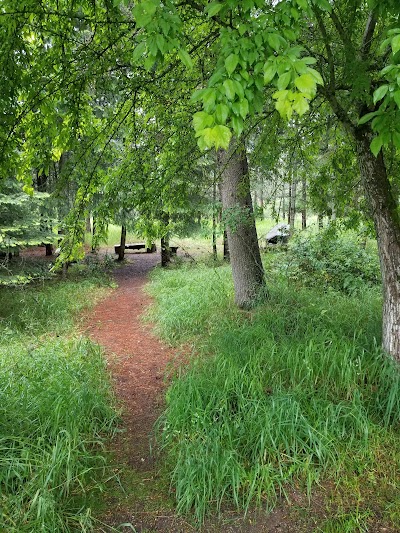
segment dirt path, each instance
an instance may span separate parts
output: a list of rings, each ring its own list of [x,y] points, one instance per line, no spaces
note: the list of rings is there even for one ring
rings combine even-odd
[[[129,452],[129,464],[137,470],[148,469],[151,459],[149,453],[149,438],[154,424],[160,412],[160,399],[163,388],[163,378],[165,367],[171,356],[170,350],[155,337],[149,324],[144,324],[141,317],[152,300],[142,289],[148,280],[147,274],[158,263],[158,254],[129,254],[128,263],[115,270],[115,278],[119,286],[111,295],[96,306],[90,315],[88,331],[91,337],[105,348],[118,402],[122,408],[123,426],[125,430],[124,440],[126,449],[121,451]]]
[[[117,531],[187,533],[199,530],[194,525],[175,515],[173,498],[169,498],[164,476],[159,476],[149,445],[153,428],[163,406],[164,376],[166,366],[173,356],[173,352],[153,335],[151,325],[143,323],[141,317],[152,300],[143,290],[148,278],[148,273],[158,262],[158,254],[129,254],[127,263],[115,270],[115,277],[119,287],[94,308],[87,318],[86,333],[105,349],[117,399],[122,411],[122,426],[124,430],[112,443],[117,465],[115,470],[122,482],[113,492],[104,495],[106,509],[96,529],[97,533],[109,533]],[[249,513],[246,518],[235,512],[225,512],[223,517],[217,520],[210,519],[202,528],[202,532],[229,533],[240,532],[259,533],[263,532],[298,533],[305,530],[293,525],[287,519],[287,509],[276,509],[273,514],[267,515],[261,512]]]

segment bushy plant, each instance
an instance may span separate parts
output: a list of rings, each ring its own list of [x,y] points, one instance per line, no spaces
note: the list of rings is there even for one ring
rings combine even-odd
[[[379,262],[377,254],[362,246],[353,235],[349,233],[343,234],[331,227],[315,234],[309,233],[300,233],[290,241],[287,254],[279,256],[275,262],[275,267],[292,281],[296,281],[303,285],[326,288],[330,287],[349,294],[366,286],[380,285],[380,273]]]

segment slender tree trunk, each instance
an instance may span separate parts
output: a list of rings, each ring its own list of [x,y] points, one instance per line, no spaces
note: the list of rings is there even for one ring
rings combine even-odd
[[[292,180],[289,186],[289,196],[288,219],[288,223],[290,227],[290,232],[293,236],[295,222],[296,206],[296,196],[297,184],[295,179],[292,179]]]
[[[122,225],[121,229],[120,244],[118,256],[118,261],[123,261],[124,259],[125,252],[126,236],[126,226],[124,225]]]
[[[169,242],[169,232],[165,232],[167,233],[161,238],[161,267],[165,267],[170,263],[171,259],[171,254]],[[165,226],[165,228],[167,228],[169,223],[169,215],[165,213],[164,213],[162,217],[162,220]]]
[[[214,177],[213,190],[213,198],[212,231],[212,240],[213,260],[217,262],[217,238],[216,234],[217,228],[217,214],[216,210],[217,192],[217,186]]]
[[[223,259],[228,262],[230,261],[230,256],[228,239],[227,232],[228,231],[224,230],[223,235]]]
[[[250,308],[265,287],[264,274],[260,253],[251,198],[247,159],[244,145],[232,142],[228,150],[219,150],[218,159],[222,180],[222,196],[223,216],[226,227],[231,262],[236,304],[242,308]]]
[[[46,254],[44,255],[48,256],[52,256],[53,254],[53,245],[51,243],[47,243],[45,244]]]
[[[302,215],[302,230],[305,230],[307,227],[307,184],[306,180],[302,180],[302,209],[301,213]]]
[[[92,241],[91,252],[94,253],[96,252],[95,238],[96,236],[96,222],[94,217],[93,216],[92,231]]]
[[[264,180],[263,176],[260,180],[259,198],[259,202],[258,206],[259,210],[259,215],[261,220],[264,220],[265,216],[264,207]]]
[[[285,184],[283,184],[282,190],[282,194],[281,198],[282,202],[282,217],[284,221],[286,217],[286,197]]]
[[[318,227],[320,230],[323,229],[323,215],[320,213],[318,213],[317,217]]]
[[[366,196],[374,223],[377,239],[383,285],[383,316],[382,339],[383,347],[392,357],[400,362],[400,220],[396,202],[390,182],[388,178],[382,152],[375,158],[370,149],[372,135],[367,128],[358,128],[355,133],[358,160]]]
[[[91,233],[92,231],[91,220],[90,213],[86,216],[85,225],[85,229],[87,233]]]

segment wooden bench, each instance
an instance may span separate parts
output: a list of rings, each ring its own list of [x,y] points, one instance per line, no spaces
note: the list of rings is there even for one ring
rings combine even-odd
[[[125,244],[125,249],[138,250],[142,249],[146,249],[146,253],[151,253],[156,252],[156,246],[154,243],[150,246],[152,247],[147,247],[146,243],[132,243],[128,244],[129,243]],[[115,255],[120,253],[120,245],[115,245],[114,247],[115,251]]]

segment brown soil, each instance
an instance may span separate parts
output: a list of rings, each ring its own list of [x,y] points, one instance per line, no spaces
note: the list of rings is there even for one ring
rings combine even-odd
[[[148,273],[159,262],[158,254],[135,253],[127,255],[127,262],[114,272],[118,288],[94,308],[86,319],[86,332],[105,349],[118,403],[122,411],[122,431],[111,444],[118,465],[116,469],[121,478],[124,489],[106,497],[106,510],[98,527],[97,532],[129,531],[148,532],[190,532],[198,530],[196,526],[175,515],[172,502],[168,500],[168,487],[160,487],[156,461],[152,456],[149,445],[155,423],[162,410],[165,385],[164,377],[167,364],[173,359],[173,352],[154,335],[151,325],[143,322],[143,315],[152,300],[144,290]],[[252,513],[245,518],[237,513],[226,511],[222,518],[208,521],[201,531],[225,532],[300,532],[299,525],[293,527],[287,519],[290,510],[285,506],[269,515],[261,512]],[[141,490],[129,488],[131,484],[141,485]]]
[[[122,424],[125,430],[123,441],[129,452],[128,462],[134,468],[139,470],[148,469],[150,460],[149,449],[149,438],[154,424],[160,412],[160,402],[164,385],[163,377],[165,367],[171,357],[171,351],[155,337],[149,324],[144,323],[142,316],[151,301],[150,296],[143,291],[148,272],[157,264],[158,256],[154,254],[138,253],[129,255],[128,261],[114,272],[118,287],[113,293],[95,307],[88,318],[87,332],[94,340],[105,348],[118,402],[122,410]]]

